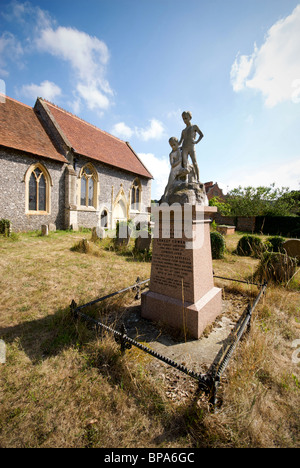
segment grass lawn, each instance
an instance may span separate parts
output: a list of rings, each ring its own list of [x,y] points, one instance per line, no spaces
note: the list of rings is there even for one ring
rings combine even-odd
[[[0,365],[0,447],[97,447],[114,448],[275,447],[299,447],[299,401],[300,383],[299,360],[295,346],[300,338],[300,278],[299,271],[287,286],[269,285],[265,296],[256,309],[250,335],[240,343],[223,377],[220,389],[223,403],[214,413],[210,411],[206,400],[203,396],[179,403],[169,399],[162,380],[155,378],[147,369],[145,355],[137,350],[129,350],[124,357],[111,336],[98,337],[83,324],[74,322],[69,312],[69,306],[73,298],[78,305],[135,283],[137,276],[144,280],[150,277],[151,262],[136,259],[131,252],[121,254],[108,249],[108,241],[97,244],[90,242],[90,251],[86,254],[70,249],[85,236],[89,241],[92,234],[57,231],[44,238],[36,232],[16,235],[11,238],[0,237],[0,337],[6,344],[6,363]],[[232,254],[242,233],[237,233],[226,238],[227,251],[223,260],[213,260],[215,275],[241,279],[253,277],[260,260],[250,257],[239,257]],[[118,296],[102,304],[96,311],[104,316],[113,310],[120,312],[133,302],[133,293]],[[216,285],[224,288],[224,295],[236,292],[251,293],[249,286],[216,279]]]

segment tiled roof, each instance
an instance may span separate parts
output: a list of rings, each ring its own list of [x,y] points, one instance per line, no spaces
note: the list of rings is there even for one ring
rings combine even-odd
[[[17,150],[48,158],[62,162],[68,162],[64,156],[57,151],[32,108],[9,97],[5,97],[4,102],[0,102],[0,145]]]
[[[44,106],[46,105],[62,132],[76,153],[90,158],[148,178],[152,178],[152,176],[129,145],[125,142],[107,133],[47,101],[41,100]]]

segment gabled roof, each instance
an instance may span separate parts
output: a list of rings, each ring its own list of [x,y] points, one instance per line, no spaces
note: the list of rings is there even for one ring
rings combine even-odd
[[[89,158],[133,173],[148,178],[153,178],[150,173],[127,142],[125,142],[90,124],[65,110],[60,108],[53,104],[40,98],[39,100],[42,104],[50,113],[60,131],[62,137],[67,145],[71,145],[74,152],[81,155]]]
[[[32,108],[13,99],[6,96],[0,104],[0,145],[35,155],[66,163],[68,162],[66,158],[57,151],[38,118],[36,114]]]

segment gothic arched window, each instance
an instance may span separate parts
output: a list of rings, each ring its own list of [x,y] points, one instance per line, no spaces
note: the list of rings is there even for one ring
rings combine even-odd
[[[31,166],[28,170],[25,176],[26,198],[26,212],[40,214],[48,214],[50,211],[50,192],[51,180],[48,172],[42,164],[38,163]]]
[[[98,181],[97,172],[91,164],[88,164],[82,168],[80,174],[80,204],[81,206],[97,208],[97,179]]]
[[[132,185],[131,192],[131,209],[134,210],[140,210],[141,196],[141,185],[139,179],[135,179]]]

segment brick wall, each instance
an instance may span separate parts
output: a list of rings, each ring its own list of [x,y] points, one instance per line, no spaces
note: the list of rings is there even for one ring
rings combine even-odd
[[[223,216],[219,213],[218,212],[214,214],[213,213],[213,218],[217,224],[235,226],[237,231],[251,232],[251,233],[255,232],[255,227],[256,217],[239,217]]]
[[[253,233],[255,230],[255,223],[256,217],[252,216],[254,217],[237,217],[236,228],[239,231],[249,232]]]

